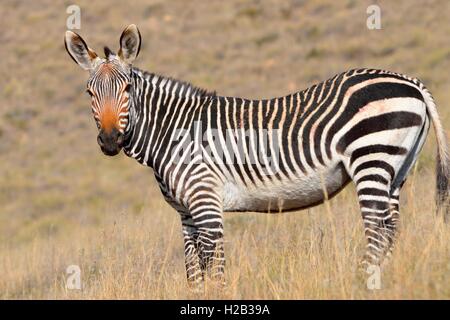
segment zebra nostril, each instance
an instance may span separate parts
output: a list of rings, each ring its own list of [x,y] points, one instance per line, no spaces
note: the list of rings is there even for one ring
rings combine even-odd
[[[104,146],[104,142],[100,134],[99,134],[97,138],[97,143],[98,141],[99,146],[103,147]]]
[[[122,146],[124,140],[124,136],[122,134],[118,136],[117,141],[118,146]]]

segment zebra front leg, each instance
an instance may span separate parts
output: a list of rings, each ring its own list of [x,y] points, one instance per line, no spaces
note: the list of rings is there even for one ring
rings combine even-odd
[[[197,245],[202,273],[205,279],[207,277],[221,287],[225,284],[224,275],[225,260],[224,256],[223,239],[223,217],[221,203],[215,195],[206,196],[203,194],[192,201],[190,207],[190,213],[194,223],[198,230]]]
[[[198,247],[197,243],[198,239],[198,230],[194,224],[191,216],[184,213],[180,213],[181,217],[182,227],[184,243],[185,263],[187,279],[189,287],[193,289],[198,289],[203,279],[202,271],[200,267],[200,264],[198,252]]]
[[[216,229],[216,227],[211,228],[201,228],[199,234],[198,240],[200,261],[200,266],[205,277],[208,277],[220,286],[225,285],[224,274],[225,261],[223,243],[223,232],[211,230],[212,229]]]

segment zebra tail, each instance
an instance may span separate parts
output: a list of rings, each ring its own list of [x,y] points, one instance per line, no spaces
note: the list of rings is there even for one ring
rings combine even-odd
[[[450,222],[450,211],[449,213],[450,206],[449,199],[450,191],[449,187],[450,169],[450,160],[449,151],[446,134],[439,117],[434,100],[429,91],[422,85],[421,90],[426,104],[427,112],[433,123],[435,134],[437,141],[436,177],[436,203],[438,212],[442,211],[446,222]]]

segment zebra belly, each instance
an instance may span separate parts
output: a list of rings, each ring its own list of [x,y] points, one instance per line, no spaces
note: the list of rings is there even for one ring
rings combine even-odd
[[[324,190],[323,185],[324,183],[329,196],[333,195],[343,188],[350,179],[343,165],[339,165],[310,173],[307,175],[299,175],[295,178],[287,181],[277,181],[271,182],[267,180],[266,185],[252,188],[248,188],[234,182],[229,182],[224,185],[223,190],[223,202],[224,210],[229,212],[236,211],[275,212],[287,211],[300,209],[321,203],[324,199]]]

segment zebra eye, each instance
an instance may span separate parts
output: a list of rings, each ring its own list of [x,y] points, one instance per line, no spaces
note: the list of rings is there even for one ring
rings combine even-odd
[[[124,91],[128,93],[129,93],[131,89],[131,84],[129,83],[125,86]]]
[[[86,91],[92,98],[94,94],[93,93],[90,89],[87,89]]]

